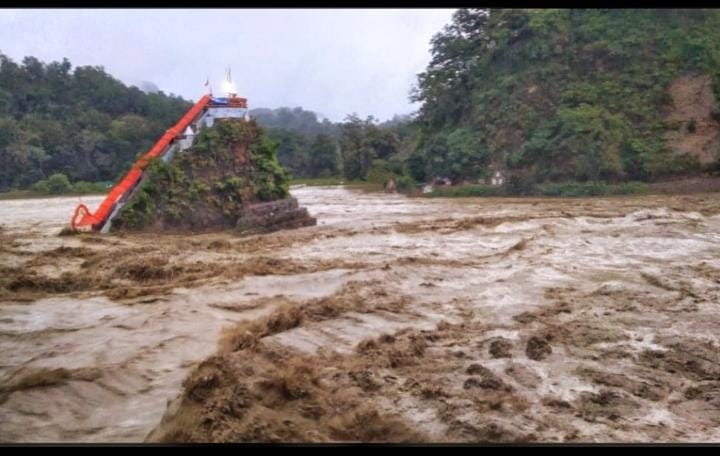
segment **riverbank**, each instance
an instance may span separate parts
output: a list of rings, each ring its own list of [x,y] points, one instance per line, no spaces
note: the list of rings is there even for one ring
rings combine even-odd
[[[520,197],[524,196],[545,197],[573,197],[620,196],[662,194],[675,194],[679,195],[712,192],[720,192],[720,177],[712,177],[708,176],[680,179],[669,181],[649,183],[636,181],[612,184],[603,182],[584,182],[546,183],[537,185],[495,186],[476,184],[468,184],[452,186],[439,186],[427,193],[419,193],[415,195],[429,198],[440,197],[444,198],[453,197]]]

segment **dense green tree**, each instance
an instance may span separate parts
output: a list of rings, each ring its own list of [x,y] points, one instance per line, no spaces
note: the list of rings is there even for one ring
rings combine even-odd
[[[396,162],[401,151],[401,141],[395,129],[399,124],[392,127],[380,125],[372,116],[362,119],[353,113],[347,117],[345,121],[340,127],[340,147],[342,159],[344,176],[349,179],[365,179],[372,165],[374,160],[381,160],[383,168],[389,165],[388,161]]]
[[[307,169],[308,175],[314,177],[327,177],[339,175],[340,170],[340,159],[337,142],[331,137],[327,135],[318,134],[310,146]]]
[[[364,179],[376,155],[374,150],[370,147],[367,132],[372,122],[372,117],[365,120],[360,119],[357,115],[353,114],[347,117],[345,121],[341,126],[340,145],[343,163],[343,174],[348,179]]]
[[[282,128],[268,128],[268,136],[278,144],[277,156],[280,163],[289,170],[294,177],[307,177],[306,171],[306,167],[308,160],[308,138],[301,133],[296,131]]]
[[[61,194],[68,193],[72,188],[68,177],[61,173],[56,173],[47,178],[47,184],[48,192],[52,194]]]
[[[398,153],[400,148],[400,140],[397,134],[393,129],[380,127],[371,121],[366,123],[366,128],[365,133],[367,137],[367,141],[370,148],[372,148],[374,152],[374,156],[382,160],[386,160]]]
[[[470,178],[474,180],[482,175],[488,160],[489,155],[477,132],[470,128],[458,128],[447,136],[447,159],[444,164],[446,168],[444,173],[455,182],[463,178]]]

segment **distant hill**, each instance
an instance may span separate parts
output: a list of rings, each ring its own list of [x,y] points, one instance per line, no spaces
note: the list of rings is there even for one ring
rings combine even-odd
[[[339,129],[337,124],[331,122],[327,119],[319,120],[317,114],[311,111],[307,111],[300,107],[291,108],[287,107],[282,107],[275,109],[261,108],[251,109],[249,114],[253,117],[262,125],[267,128],[277,128],[294,131],[306,135],[312,135],[323,134],[331,136],[337,136]]]
[[[144,81],[140,82],[139,87],[143,92],[148,93],[155,93],[160,92],[160,90],[157,85],[152,82],[148,81]]]

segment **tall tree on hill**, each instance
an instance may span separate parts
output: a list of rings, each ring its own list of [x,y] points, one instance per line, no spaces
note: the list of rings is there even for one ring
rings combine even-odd
[[[310,150],[308,156],[307,172],[310,177],[328,177],[338,175],[340,171],[340,159],[338,151],[338,146],[335,140],[328,135],[318,134],[310,146]]]

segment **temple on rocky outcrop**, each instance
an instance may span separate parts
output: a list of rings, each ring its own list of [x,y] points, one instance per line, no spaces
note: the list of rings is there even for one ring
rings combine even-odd
[[[283,228],[292,228],[317,224],[304,207],[300,208],[296,199],[289,195],[287,171],[277,161],[275,144],[266,137],[261,127],[253,119],[230,117],[214,119],[211,125],[205,123],[201,125],[190,146],[175,154],[171,160],[155,160],[147,168],[142,182],[113,220],[112,231],[123,231],[203,232],[233,228],[245,232],[265,232]]]

